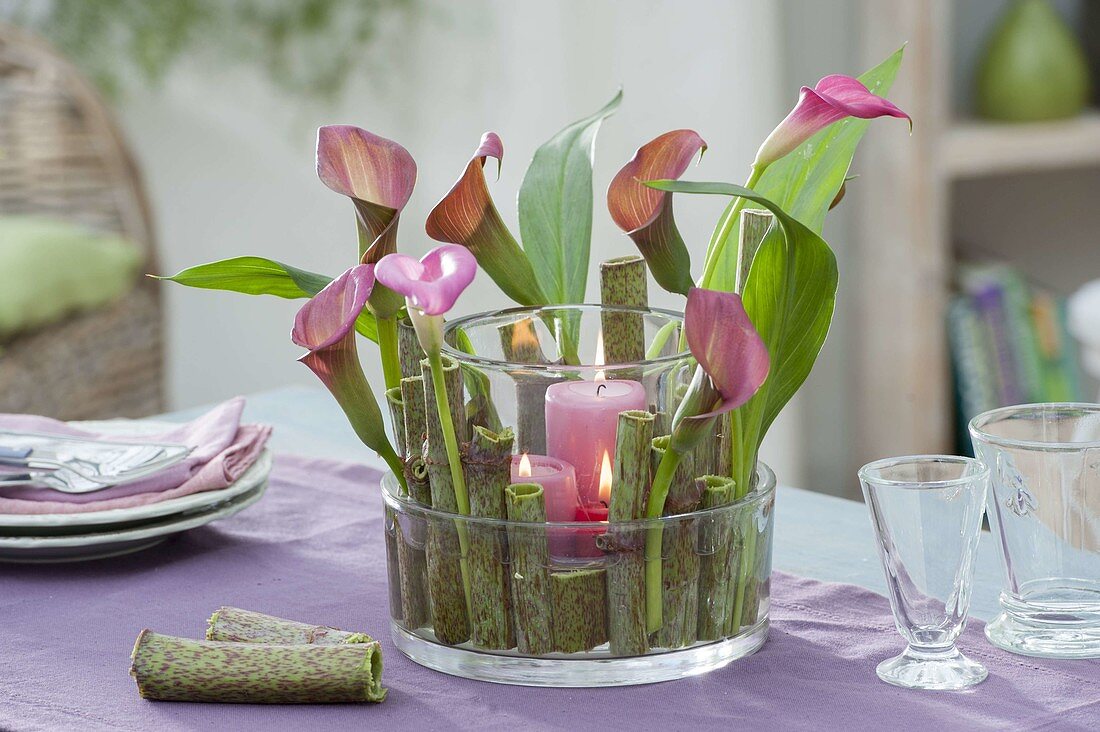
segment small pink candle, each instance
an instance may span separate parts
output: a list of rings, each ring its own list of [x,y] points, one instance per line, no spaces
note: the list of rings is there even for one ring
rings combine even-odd
[[[579,500],[574,467],[563,460],[541,455],[529,455],[525,453],[520,456],[513,456],[511,467],[511,479],[513,483],[535,483],[543,486],[547,522],[568,522],[574,520]]]
[[[511,482],[536,483],[543,487],[547,522],[574,522],[579,503],[575,474],[573,466],[559,459],[541,455],[529,455],[513,456],[511,468]],[[573,550],[572,530],[563,528],[547,528],[548,549],[551,555],[557,557],[567,557]]]
[[[545,410],[548,454],[572,464],[575,469],[581,506],[599,504],[599,482],[601,462],[605,453],[614,461],[618,418],[620,412],[628,410],[643,410],[647,408],[645,390],[639,382],[631,380],[599,380],[595,381],[566,381],[553,384],[547,388]]]

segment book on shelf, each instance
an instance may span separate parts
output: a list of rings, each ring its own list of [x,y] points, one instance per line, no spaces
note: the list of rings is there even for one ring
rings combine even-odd
[[[950,302],[947,314],[947,327],[958,418],[958,448],[970,455],[971,448],[966,426],[973,417],[992,408],[1024,403],[1081,400],[1081,386],[1075,345],[1067,330],[1064,298],[1029,284],[1020,272],[1004,264],[964,265],[959,274],[959,291]]]

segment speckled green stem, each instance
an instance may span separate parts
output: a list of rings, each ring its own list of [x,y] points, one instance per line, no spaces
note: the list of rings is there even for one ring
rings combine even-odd
[[[399,318],[397,322],[398,350],[400,370],[402,378],[416,377],[421,374],[420,362],[426,357],[412,324],[407,315]]]
[[[719,417],[716,422],[716,428],[717,432],[715,437],[716,447],[714,458],[714,467],[710,474],[724,476],[732,476],[732,442],[733,436],[732,413],[728,412]]]
[[[214,641],[276,644],[299,644],[336,645],[346,643],[374,642],[371,637],[363,633],[345,631],[330,627],[314,625],[229,606],[223,606],[214,612],[208,620],[205,636],[206,640]]]
[[[703,438],[692,451],[692,465],[694,472],[693,478],[703,475],[716,474],[718,441],[717,431],[713,434]],[[717,429],[719,424],[716,419],[714,428]]]
[[[491,383],[487,375],[478,367],[470,364],[462,364],[464,384],[468,398],[465,406],[468,426],[468,433],[472,434],[474,427],[483,426],[498,433],[503,427],[491,393]],[[462,327],[447,332],[445,341],[460,352],[470,355],[477,355],[474,345]]]
[[[739,294],[743,292],[753,260],[762,243],[767,232],[774,220],[774,216],[771,212],[760,209],[745,209],[741,213],[739,236],[738,265],[735,282],[735,292]]]
[[[601,302],[605,305],[643,308],[648,307],[647,272],[644,258],[635,255],[606,260],[600,264],[601,292]],[[606,363],[611,364],[635,363],[644,359],[646,346],[643,316],[639,313],[605,311],[601,313],[601,321]]]
[[[395,440],[394,445],[399,457],[403,459],[407,456],[407,443],[405,429],[404,403],[400,386],[385,390],[385,395],[391,418],[391,422]]]
[[[608,576],[606,570],[600,567],[576,570],[550,572],[549,577],[553,610],[552,630],[554,641],[554,650],[561,653],[576,653],[590,650],[608,642],[609,624],[609,595],[607,587]]]
[[[391,617],[398,618],[403,617],[402,602],[402,589],[398,545],[402,539],[396,512],[387,505],[384,509],[386,524],[385,536],[387,555],[391,559],[387,563],[389,596]],[[396,453],[405,462],[406,446],[404,419],[404,406],[401,396],[401,390],[399,386],[386,390],[385,395],[391,418],[391,422],[394,434]],[[402,494],[407,494],[407,478],[406,485],[402,486]]]
[[[644,534],[636,530],[615,530],[615,522],[633,521],[643,517],[650,483],[650,456],[654,417],[648,412],[632,410],[619,413],[609,518],[609,532],[598,538],[598,543],[607,554],[609,640],[611,653],[615,655],[640,655],[648,650],[648,634],[646,628]]]
[[[401,387],[402,400],[405,406],[404,413],[404,430],[406,437],[405,474],[410,496],[415,500],[427,506],[431,506],[430,480],[427,469],[427,464],[424,460],[424,451],[427,435],[424,380],[422,376],[402,378]]]
[[[662,624],[656,635],[656,646],[668,648],[677,648],[693,644],[697,633],[699,558],[697,551],[697,523],[692,519],[679,519],[662,528],[661,536],[661,560]],[[663,513],[667,516],[677,516],[695,511],[701,499],[702,487],[697,481],[694,455],[688,453],[679,463],[673,476]],[[665,435],[653,439],[652,468],[656,471],[667,449],[670,437]]]
[[[425,545],[427,531],[425,521],[419,514],[411,514],[404,523],[393,516],[393,535],[397,559],[396,565],[400,592],[400,613],[393,616],[400,618],[405,627],[412,629],[430,625],[431,613]],[[406,441],[401,445],[406,483],[411,499],[431,507],[431,493],[426,464],[422,456],[426,430],[423,381],[421,376],[403,378],[399,387],[403,409],[403,423],[402,432]],[[393,402],[388,391],[387,398]]]
[[[509,555],[506,528],[502,526],[487,525],[474,522],[469,525],[469,564],[471,597],[470,612],[471,640],[478,647],[497,650],[515,648],[516,642],[512,621],[511,594],[507,559]],[[510,483],[511,461],[514,434],[511,428],[506,428],[498,434],[478,425],[475,429],[464,459],[470,498],[470,514],[475,517],[505,519],[507,515],[505,492]]]
[[[143,698],[167,701],[252,703],[324,703],[379,702],[385,699],[387,691],[381,685],[382,661],[380,645],[376,642],[324,645],[302,643],[280,645],[192,640],[162,635],[143,629],[135,644],[130,671]]]
[[[444,644],[455,645],[469,640],[468,604],[469,600],[466,537],[466,526],[460,519],[453,522],[432,518],[428,527],[427,559],[433,626],[436,636]],[[437,510],[458,514],[460,509],[453,482],[443,431],[439,417],[433,381],[429,373],[430,365],[422,362],[427,432],[424,455],[431,486],[432,506]],[[443,370],[452,423],[459,441],[465,441],[465,422],[462,396],[462,378],[458,366],[448,362]]]
[[[740,625],[734,632],[738,632],[742,629],[750,628],[758,622],[759,618],[760,590],[763,583],[767,581],[770,570],[770,562],[769,549],[771,545],[770,537],[766,534],[772,529],[769,525],[762,533],[751,533],[752,540],[746,543],[746,547],[752,545],[754,558],[752,571],[747,574]]]
[[[510,373],[515,384],[517,416],[516,430],[518,451],[534,454],[546,453],[545,398],[547,387],[556,380],[539,371],[518,370]],[[498,327],[502,351],[506,360],[518,364],[543,364],[548,361],[542,350],[531,318],[524,318]]]
[[[752,596],[755,592],[760,536],[756,529],[754,510],[745,509],[737,517],[737,544],[740,549],[738,561],[731,566],[730,602],[731,610],[726,626],[727,634],[736,635],[744,624],[744,619],[751,609],[746,604],[754,601]],[[756,488],[756,473],[752,472],[752,482],[745,491],[735,491],[735,499],[740,499]],[[755,614],[755,607],[750,613]]]
[[[731,585],[731,559],[739,554],[732,545],[735,535],[733,515],[723,514],[703,522],[700,528],[700,565],[697,631],[699,640],[710,641],[725,637],[725,628],[732,609],[728,590]],[[735,488],[735,481],[727,476],[705,476],[699,479],[703,488],[700,507],[706,509],[727,505],[732,499]]]
[[[511,560],[511,584],[517,644],[519,652],[530,655],[543,655],[554,650],[552,627],[549,569],[550,564],[546,528],[545,498],[542,486],[534,483],[511,484],[506,491],[507,518],[511,523],[508,528],[508,541]],[[530,527],[514,525],[517,523],[531,523]]]

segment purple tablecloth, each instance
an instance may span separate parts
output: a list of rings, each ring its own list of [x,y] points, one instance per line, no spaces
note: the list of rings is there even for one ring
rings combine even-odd
[[[651,729],[1069,729],[1100,729],[1100,661],[1042,661],[1006,654],[985,643],[977,621],[967,630],[960,648],[989,667],[989,680],[967,693],[938,693],[903,690],[878,682],[873,670],[877,662],[901,649],[885,599],[866,590],[777,574],[773,578],[772,630],[768,643],[755,655],[709,675],[657,685],[611,689],[530,689],[467,681],[423,669],[403,657],[389,641],[383,540],[377,472],[361,466],[280,456],[265,499],[251,509],[136,556],[60,566],[0,566],[0,728],[16,730],[289,729]],[[209,612],[225,603],[302,620],[369,632],[383,640],[388,700],[380,705],[316,706],[265,706],[162,703],[141,701],[127,672],[129,652],[140,628],[200,638]]]

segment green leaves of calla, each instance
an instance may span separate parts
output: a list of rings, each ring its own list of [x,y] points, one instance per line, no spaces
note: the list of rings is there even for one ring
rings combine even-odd
[[[503,221],[487,189],[483,168],[487,158],[503,159],[503,145],[497,133],[486,132],[460,179],[429,214],[425,231],[434,240],[466,246],[502,291],[521,305],[583,303],[590,252],[592,212],[592,163],[595,138],[602,121],[616,110],[622,99],[621,90],[602,110],[568,126],[538,149],[526,174],[519,195],[519,218],[523,244],[522,248]]]
[[[166,277],[154,276],[154,279],[170,281],[193,288],[229,291],[252,295],[270,295],[287,299],[311,298],[331,282],[333,278],[304,270],[269,259],[252,256],[243,256],[199,265],[185,269],[175,275]],[[377,342],[377,323],[370,311],[363,311],[356,322],[356,331],[373,341]]]
[[[621,89],[611,101],[596,113],[566,127],[537,150],[523,180],[518,197],[518,209],[521,240],[544,293],[553,304],[580,303],[584,301],[590,252],[593,202],[592,171],[596,136],[602,122],[619,107],[622,97]]]
[[[770,375],[756,395],[741,408],[739,439],[747,454],[754,454],[772,422],[808,376],[829,331],[833,314],[838,281],[838,271],[834,254],[822,238],[770,200],[742,186],[725,183],[662,181],[647,182],[649,186],[663,191],[743,197],[771,211],[779,225],[771,228],[754,258],[742,296],[745,310],[767,347],[771,361]]]

